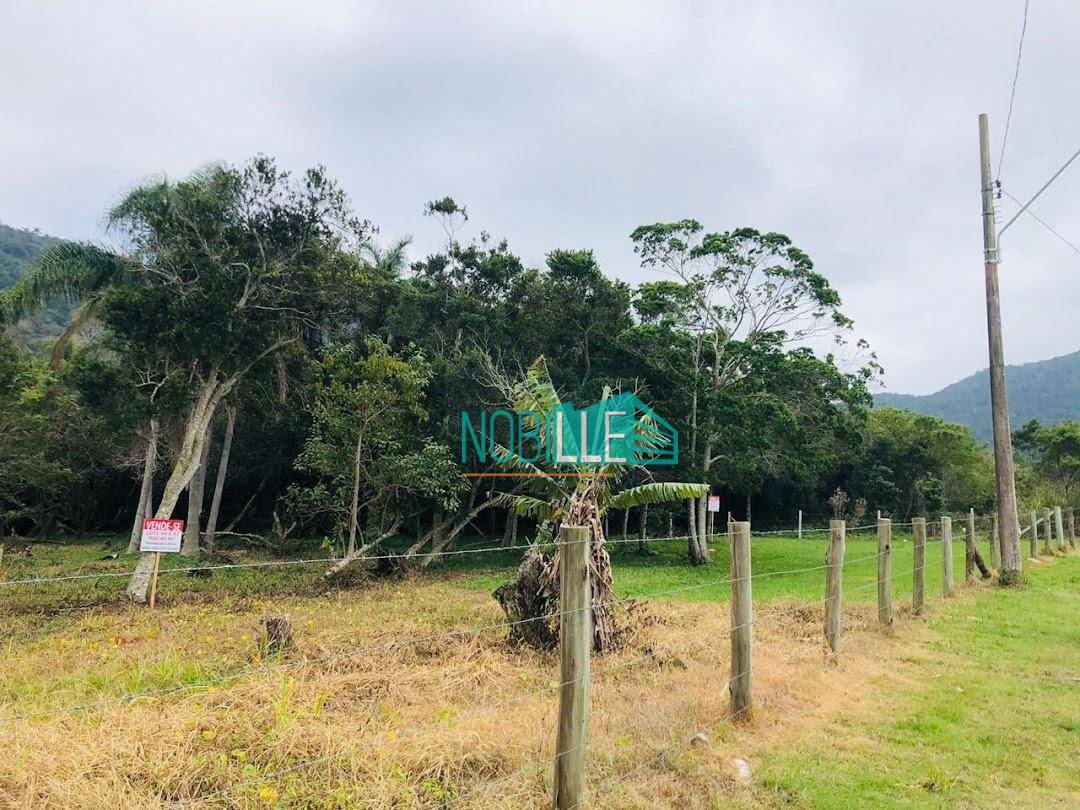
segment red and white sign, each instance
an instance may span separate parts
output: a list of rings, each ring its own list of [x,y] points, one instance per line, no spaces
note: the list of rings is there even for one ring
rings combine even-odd
[[[708,512],[719,512],[721,500],[719,495],[708,495]]]
[[[184,526],[184,520],[144,519],[140,545],[140,551],[147,552],[180,552],[181,542]]]

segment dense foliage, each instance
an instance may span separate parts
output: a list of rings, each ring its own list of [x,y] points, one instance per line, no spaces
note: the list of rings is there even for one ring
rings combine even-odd
[[[293,179],[264,157],[241,167],[213,166],[178,182],[157,181],[135,189],[108,213],[115,245],[33,243],[37,235],[5,229],[5,246],[35,260],[0,298],[8,329],[0,345],[0,527],[19,533],[128,529],[136,515],[180,512],[190,498],[189,517],[212,514],[221,537],[283,542],[313,536],[354,550],[400,534],[416,547],[442,548],[461,532],[532,531],[551,509],[511,507],[537,497],[536,483],[463,475],[491,470],[474,458],[460,456],[461,415],[506,403],[502,382],[520,377],[544,357],[544,373],[561,399],[583,407],[609,391],[633,391],[680,431],[680,463],[631,475],[629,487],[695,481],[722,497],[722,510],[763,525],[791,525],[798,509],[812,522],[829,516],[828,497],[840,487],[852,502],[897,517],[992,506],[992,459],[966,428],[896,409],[872,410],[868,387],[881,369],[842,311],[839,291],[786,236],[747,228],[711,232],[693,219],[641,226],[630,237],[654,279],[634,287],[607,276],[588,248],[552,248],[542,267],[528,267],[504,240],[482,232],[470,239],[468,210],[449,197],[432,201],[423,210],[446,236],[442,249],[409,262],[407,240],[385,246],[320,168]],[[604,518],[658,535],[670,528],[702,539],[713,528],[698,487],[651,498],[611,500]],[[1054,483],[1072,498],[1076,442],[1032,428],[1026,474]],[[73,306],[85,338],[42,347],[27,342],[13,325],[57,304]],[[688,552],[696,562],[706,550],[692,539]],[[824,338],[837,348],[831,353],[814,352]]]

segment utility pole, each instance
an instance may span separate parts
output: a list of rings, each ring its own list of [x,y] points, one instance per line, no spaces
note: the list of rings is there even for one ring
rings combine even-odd
[[[997,507],[1002,556],[1001,583],[1007,585],[1018,585],[1021,575],[1021,559],[1011,434],[1005,382],[998,274],[999,251],[994,206],[994,186],[991,172],[988,116],[984,113],[979,115],[979,125],[985,278],[989,355],[989,367],[996,478]]]

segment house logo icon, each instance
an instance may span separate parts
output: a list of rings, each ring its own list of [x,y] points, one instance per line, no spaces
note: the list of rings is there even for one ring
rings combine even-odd
[[[579,410],[564,402],[547,415],[547,459],[551,464],[602,465],[670,465],[678,462],[678,434],[674,427],[633,393],[620,393]]]

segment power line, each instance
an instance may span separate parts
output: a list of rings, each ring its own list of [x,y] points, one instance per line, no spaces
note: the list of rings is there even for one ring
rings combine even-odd
[[[1003,234],[1038,198],[1069,166],[1078,157],[1080,157],[1080,149],[1078,149],[1050,178],[1026,203],[1022,204],[1021,208],[996,234],[999,239]]]
[[[1062,235],[1051,226],[1032,211],[1030,208],[1025,209],[1028,214],[1048,230],[1060,240],[1071,248],[1076,253],[1080,254],[1080,248]],[[1003,189],[1002,192],[1008,197],[1019,205],[1021,205],[1020,201],[1007,191]]]
[[[1011,120],[1021,62],[1023,46],[1027,25],[1030,0],[1025,0],[1022,27],[1020,36],[1015,69],[1011,90],[1008,110],[996,178],[1000,179]]]

